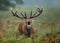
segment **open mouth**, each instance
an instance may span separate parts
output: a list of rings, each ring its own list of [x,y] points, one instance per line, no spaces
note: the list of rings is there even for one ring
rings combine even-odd
[[[30,25],[30,21],[29,20],[27,24]]]

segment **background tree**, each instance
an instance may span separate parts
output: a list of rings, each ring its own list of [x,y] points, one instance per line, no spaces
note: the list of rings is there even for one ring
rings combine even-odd
[[[0,0],[0,10],[5,10],[9,8],[10,7],[14,7],[18,4],[23,4],[23,1],[21,0]]]

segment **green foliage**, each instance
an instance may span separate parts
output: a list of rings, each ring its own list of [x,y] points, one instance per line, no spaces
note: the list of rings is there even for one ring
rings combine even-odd
[[[14,0],[0,0],[0,10],[6,10],[10,8],[8,7],[15,7],[16,4],[10,1],[14,1]],[[23,4],[23,1],[21,0],[15,0],[15,2],[18,4]]]
[[[5,10],[10,6],[14,6],[14,4],[13,4],[8,0],[0,0],[0,10]]]

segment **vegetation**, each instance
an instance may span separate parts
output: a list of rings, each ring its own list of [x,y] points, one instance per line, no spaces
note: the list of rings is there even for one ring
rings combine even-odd
[[[18,4],[23,4],[23,1],[22,0],[0,0],[0,10],[6,10],[10,8],[8,7],[15,7],[17,3]],[[16,2],[16,4],[13,2],[14,1]]]
[[[42,40],[47,37],[46,36],[47,32],[49,34],[47,35],[53,34],[55,34],[51,36],[57,35],[56,36],[56,38],[59,37],[60,39],[60,11],[59,13],[60,9],[60,8],[42,8],[44,9],[43,12],[39,17],[35,18],[35,21],[33,23],[36,30],[37,30],[36,33],[36,34],[39,36],[33,39],[35,40],[31,40],[31,38],[24,38],[24,36],[18,35],[17,36],[18,26],[21,21],[21,19],[14,17],[13,18],[13,14],[12,16],[10,9],[9,11],[0,11],[0,43],[34,43],[35,42],[36,43],[43,43]],[[36,8],[18,8],[19,9],[18,12],[18,13],[21,12],[26,11],[28,16],[29,16],[30,12],[31,9],[32,9],[34,13],[36,9]],[[15,10],[16,8],[14,8],[14,12]],[[50,37],[50,36],[49,35],[49,37]],[[42,37],[43,37],[43,38],[42,39]],[[54,39],[54,38],[53,37],[53,39]],[[46,43],[47,43],[47,42],[46,41]],[[57,43],[57,42],[56,41],[56,43]],[[32,41],[33,41],[33,42],[32,42]]]

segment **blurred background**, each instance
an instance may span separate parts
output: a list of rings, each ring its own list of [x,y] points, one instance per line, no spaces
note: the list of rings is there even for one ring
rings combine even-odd
[[[20,41],[20,39],[23,37],[19,35],[17,36],[16,35],[16,34],[18,30],[18,26],[21,21],[22,20],[18,18],[13,16],[11,12],[11,10],[14,11],[16,11],[17,9],[18,13],[19,17],[21,15],[19,13],[22,12],[23,14],[24,10],[27,14],[27,16],[29,16],[31,9],[33,11],[33,15],[36,10],[36,8],[40,7],[38,8],[43,8],[43,10],[42,14],[38,17],[34,19],[35,21],[33,23],[34,26],[37,31],[36,32],[36,33],[38,36],[36,41],[35,39],[36,43],[41,43],[40,39],[41,41],[41,36],[43,36],[48,33],[52,33],[55,34],[60,37],[60,0],[0,0],[0,43],[21,43],[19,42],[24,43],[31,43],[31,42],[30,38],[29,40],[27,39],[23,39],[23,41]],[[17,37],[17,39],[15,38]],[[17,40],[18,38],[19,40]]]

